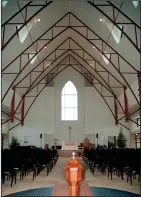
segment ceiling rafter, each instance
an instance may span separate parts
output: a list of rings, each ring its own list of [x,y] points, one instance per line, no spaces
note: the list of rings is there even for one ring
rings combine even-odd
[[[48,83],[49,83],[60,73],[68,67],[70,67],[68,66],[62,69],[62,70],[58,72],[57,73],[55,77],[54,75],[54,77],[45,84],[42,90],[38,93],[36,97],[34,97],[34,99],[26,112],[24,116],[24,121],[29,111],[33,104],[36,100],[37,98],[46,86]],[[11,130],[16,127],[20,125],[21,124],[21,120],[19,123],[10,129],[8,130]],[[49,74],[48,72],[47,76]],[[58,71],[58,69],[56,70]],[[58,66],[58,65],[57,64],[57,66]],[[55,66],[55,68],[56,68],[56,67]],[[25,96],[25,98],[26,98],[26,97]],[[17,109],[18,109],[18,108],[17,107]]]
[[[100,91],[95,87],[94,83],[91,83],[92,82],[80,71],[79,71],[74,67],[70,64],[70,61],[67,65],[66,63],[66,67],[62,69],[62,70],[58,72],[58,69],[55,68],[58,67],[59,64],[57,64],[49,73],[48,72],[44,78],[55,69],[56,69],[57,73],[57,74],[53,76],[53,78],[48,81],[49,84],[51,80],[52,80],[60,73],[68,67],[70,66],[78,72],[85,78],[87,79],[98,92],[102,97],[105,102],[110,110],[114,118],[114,114],[112,110],[104,97],[102,96]],[[24,120],[27,115],[33,104],[42,91],[43,91],[47,84],[45,83],[43,87],[40,91],[41,92],[37,92],[36,98],[35,96],[34,99],[26,112],[24,118]],[[124,125],[120,123],[118,123],[124,127],[129,130],[129,128]],[[81,66],[85,69],[86,69],[82,64]],[[70,56],[72,55],[69,55],[66,57]],[[19,124],[21,123],[17,124],[17,127]],[[25,97],[26,99],[26,96]]]
[[[40,63],[34,68],[21,80],[16,84],[15,85],[17,88],[19,84],[29,75],[31,76],[31,73],[39,66],[40,66],[41,63],[44,63],[44,62],[49,56],[55,52],[55,55],[57,50],[61,50],[59,49],[58,48],[68,40],[72,40],[74,42],[80,47],[80,45],[71,38],[70,37],[68,38],[64,41],[54,50],[52,51],[54,52],[52,52],[46,57],[41,61],[43,62]],[[95,59],[87,52],[81,47],[82,52],[83,51],[93,58],[94,61],[96,61],[100,66],[106,70],[106,71],[106,73],[107,71],[109,76],[110,74],[107,70],[108,69],[104,68],[101,64],[99,64],[99,62]],[[37,81],[37,79],[44,71],[44,69],[36,79]],[[122,83],[120,82],[119,81],[119,80],[115,78],[120,84]],[[111,89],[111,91],[113,90],[110,88],[110,84],[108,84],[110,89]],[[101,72],[97,71],[95,72],[99,73]],[[51,66],[53,62],[49,65]],[[70,49],[73,50],[77,50],[75,49]],[[31,84],[29,88],[32,86]],[[123,84],[122,87],[124,87]],[[114,77],[113,74],[112,76]],[[56,55],[54,56],[56,57]],[[84,57],[83,58],[84,60]]]
[[[100,77],[105,83],[109,88],[114,95],[115,93],[113,91],[110,86],[109,79],[107,84],[106,80],[101,76],[101,74],[103,72],[108,73],[106,71],[98,71],[96,68],[95,66],[95,68],[91,66],[88,62],[89,60],[84,58],[83,56],[83,58],[74,51],[75,50],[70,49],[70,51],[71,51],[84,61],[89,67],[90,65],[90,68],[94,70],[98,75],[99,77],[100,75]],[[124,87],[119,87],[122,88]],[[114,87],[113,86],[113,88],[114,88]],[[116,96],[117,95],[115,95],[115,96]]]
[[[117,99],[117,100],[124,114],[124,110],[118,98]],[[134,122],[130,117],[129,120],[130,120],[136,124],[135,120]],[[114,96],[116,96],[113,91],[112,93],[114,98]],[[101,94],[104,98],[106,96],[102,95],[102,91],[101,90]],[[100,85],[102,85],[108,90],[103,84]],[[96,80],[100,82],[98,83],[101,83],[98,79]],[[120,120],[124,118],[125,116],[124,117],[119,119]],[[73,57],[75,60],[76,61],[78,62],[75,58]],[[93,75],[92,73],[89,74]],[[85,66],[84,68],[86,69]],[[89,72],[88,69],[87,71]],[[92,76],[94,77],[96,76]],[[74,53],[74,52],[73,51],[73,53]],[[79,64],[80,64],[80,63],[79,62]],[[82,67],[82,64],[81,65]]]
[[[36,70],[34,69],[37,69],[40,65],[41,64],[43,63],[44,66],[44,63],[48,57],[50,57],[54,52],[55,54],[55,58],[57,58],[56,53],[57,50],[59,50],[59,47],[65,43],[68,39],[69,38],[66,39],[60,44],[50,53],[48,53],[50,54],[46,56],[41,62],[36,65],[38,66],[35,66],[29,73],[28,72],[26,76],[17,83],[16,82],[16,86],[17,86],[29,75],[34,71]],[[44,72],[44,71],[45,70],[41,71]]]
[[[32,72],[39,66],[41,65],[39,64],[43,63],[44,63],[44,62],[49,56],[55,52],[56,55],[56,51],[61,49],[58,49],[61,45],[67,41],[68,39],[73,41],[74,42],[80,47],[80,45],[71,38],[70,37],[68,38],[64,41],[54,50],[46,57],[41,61],[41,63],[40,63],[34,68],[22,79],[14,86],[18,87],[18,86],[29,74],[30,76]],[[110,75],[116,79],[122,86],[123,88],[123,86],[120,81],[116,78],[110,73],[109,74],[108,70],[101,65],[101,64],[87,52],[81,47],[81,50],[88,54],[88,55],[92,57],[90,58],[93,58],[93,60],[97,62],[102,68],[106,70],[106,73],[107,71],[109,76]],[[45,71],[43,70],[40,75]],[[96,72],[100,73],[100,71],[98,71]],[[77,50],[75,49],[70,49],[73,50]],[[32,86],[31,84],[30,88]],[[117,88],[116,86],[115,88]],[[84,60],[84,57],[83,58]]]
[[[2,102],[10,89],[11,87],[12,89],[12,87],[20,75],[23,71],[24,69],[25,71],[25,69],[29,64],[31,61],[31,59],[32,61],[34,57],[35,58],[37,54],[43,50],[45,46],[46,46],[50,43],[57,37],[68,29],[69,28],[66,28],[64,29],[55,36],[48,41],[50,42],[48,42],[41,47],[35,54],[35,55],[32,56],[23,67],[15,78],[10,85],[2,99]],[[23,55],[22,53],[20,56]],[[4,74],[3,71],[2,74]]]
[[[101,83],[102,86],[104,86],[105,89],[107,89],[113,95],[113,97],[115,96],[115,97],[117,97],[117,100],[124,114],[124,110],[117,96],[115,94],[106,81],[103,78],[93,67],[91,67],[98,74],[98,76],[100,76],[101,79],[104,81],[105,84],[109,87],[107,88],[105,85],[102,84],[99,80],[96,78],[98,82],[99,81],[99,83]],[[81,58],[82,60],[85,61],[85,63],[87,63],[88,66],[91,66],[83,59],[77,54],[74,51],[72,51],[75,55],[79,56],[79,58]],[[73,57],[75,59],[75,61],[77,61],[79,63],[77,60]],[[89,73],[90,71],[87,70]],[[93,75],[93,77],[96,77]],[[92,72],[91,75],[92,75]],[[86,69],[86,68],[85,68]],[[108,89],[109,88],[109,89]],[[109,89],[110,89],[110,90]]]
[[[25,96],[36,87],[37,87],[37,91],[36,91],[38,95],[38,86],[45,77],[49,74],[57,67],[58,67],[59,66],[58,65],[62,65],[61,64],[62,61],[63,62],[65,58],[66,60],[66,56],[59,64],[52,69],[51,68],[51,72],[50,70],[49,73],[42,77],[39,82],[28,91],[27,92],[27,93],[22,96],[25,97],[35,97],[33,98],[37,97],[35,95],[33,96]],[[94,77],[92,78],[96,78],[96,79],[99,83],[100,85],[101,83],[101,87],[103,86],[106,90],[107,89],[112,95],[113,93],[113,99],[114,97],[114,93],[110,92],[107,88],[107,87],[104,86],[92,73],[81,64],[80,64],[80,62],[75,59],[72,55],[69,55],[69,57],[73,57],[74,60],[80,65],[81,65],[81,67],[82,67],[92,76]],[[104,99],[105,101],[105,97],[106,98],[109,96],[104,96],[102,90],[102,87],[101,90],[101,91],[98,91],[100,94]],[[90,83],[97,89],[95,90],[99,90],[96,88],[96,84],[95,83]],[[120,104],[119,100],[117,101],[119,102],[121,109],[122,107],[123,113],[124,111],[121,104]],[[84,75],[82,76],[85,76],[83,72],[80,73]],[[88,66],[90,67],[89,63]],[[69,64],[71,64],[70,61]],[[73,50],[72,52],[74,53]],[[108,105],[107,101],[106,102]],[[17,108],[16,111],[18,108],[17,106]],[[111,107],[110,110],[111,112]],[[111,97],[110,95],[109,97]],[[22,99],[21,100],[22,102]],[[109,108],[109,105],[108,106]]]
[[[60,64],[61,66],[61,63],[66,57],[60,62],[59,66]],[[83,68],[85,69],[92,75],[85,67]],[[80,64],[74,57],[73,58]],[[34,86],[38,86],[38,85],[40,82],[39,83]],[[76,54],[73,50],[72,52]],[[50,73],[54,68],[49,72]],[[39,81],[42,81],[43,77],[42,79]],[[65,41],[68,40],[67,38]],[[133,122],[135,121],[130,120]],[[88,66],[90,66],[89,63]],[[31,88],[30,92],[32,90]],[[92,84],[95,85],[97,84]],[[25,94],[24,96],[26,96]],[[64,42],[63,41],[63,43],[64,43]],[[63,64],[62,63],[62,65],[63,65]],[[77,65],[78,65],[78,64],[77,63]],[[84,73],[83,72],[83,74],[84,74]],[[94,77],[94,76],[93,75],[93,77]],[[34,87],[33,86],[33,88],[34,88]],[[101,93],[102,95],[102,92]],[[29,95],[29,97],[30,97],[30,96]],[[34,95],[34,97],[35,97],[35,96]],[[103,97],[104,97],[104,96],[103,95]],[[122,107],[122,109],[123,109],[123,108]],[[119,120],[120,120],[120,119],[119,118]]]
[[[92,61],[93,59],[95,63],[94,64],[96,69],[96,62],[101,68],[102,66],[102,69],[106,70],[104,71],[108,73],[108,77],[110,74],[123,88],[124,86],[113,74],[108,71],[108,69],[107,69],[98,61],[89,53],[79,44],[78,45],[78,41],[77,43],[74,39],[70,38],[73,42],[79,46],[82,50],[92,58]],[[96,72],[100,72],[102,71],[98,71]],[[87,61],[86,58],[85,60]],[[71,50],[73,50],[72,48]],[[84,59],[84,56],[83,57]]]
[[[85,40],[86,39],[92,42],[93,41],[97,40],[101,41],[102,46],[105,42],[108,47],[108,43],[107,43],[99,37],[98,39],[93,39],[92,37],[92,39],[88,37],[88,30],[92,30],[90,28],[83,23],[84,25],[78,27],[86,28],[87,35],[85,36]],[[78,18],[70,12],[65,15],[65,16],[69,15],[69,22],[68,26],[63,26],[61,27],[66,27],[66,28],[65,32],[67,29],[71,29],[77,33],[79,33],[80,36],[82,34],[75,29],[76,28],[79,26],[71,26],[70,21],[70,17],[71,15],[75,16],[75,18],[79,20],[80,21]],[[127,62],[129,67],[130,66],[134,71],[134,73],[129,73],[121,72],[120,67],[120,62],[119,65],[118,70],[120,71],[121,75],[128,74],[136,74],[138,72],[134,66],[132,66],[129,62],[124,59],[124,57],[123,56],[123,60],[125,60],[126,64]],[[121,61],[118,59],[122,57],[119,56],[121,55],[116,52],[111,52],[110,55],[110,59],[111,61],[111,56],[116,55],[117,55],[118,61]],[[46,39],[42,39],[40,35],[40,38],[36,40],[33,44],[28,47],[29,48],[34,44],[36,44],[36,48],[38,45],[38,41],[39,39],[42,40],[48,40]],[[108,59],[106,55],[106,53],[104,53],[103,46],[102,48],[102,55],[103,55]],[[108,77],[110,77],[108,76],[113,74],[111,73],[110,73],[107,69]],[[58,28],[56,27],[60,27],[62,26],[53,25],[52,27],[54,28],[54,27]],[[68,50],[71,51],[74,53],[76,52],[72,51],[76,49],[70,49],[72,50]],[[83,54],[85,51],[88,55],[88,52],[83,49]],[[22,51],[21,55],[26,55],[26,53],[23,53]],[[107,72],[105,71],[96,71],[100,73],[101,72]],[[56,53],[57,50],[55,48],[54,52]],[[21,69],[18,69],[21,71],[18,73],[22,73]],[[111,90],[112,90],[112,86],[111,88],[109,85],[110,89]],[[114,88],[121,88],[119,87],[113,87]],[[30,83],[30,87],[32,87],[33,83],[32,86]],[[52,37],[54,41],[55,38]],[[96,47],[93,43],[92,45]],[[38,51],[35,52],[38,54]],[[27,53],[28,56],[30,54],[28,53]],[[96,35],[94,31],[93,33]],[[73,38],[69,38],[69,40],[71,39]],[[56,25],[58,22],[57,20]],[[98,64],[100,65],[99,61]],[[60,33],[59,37],[61,35]],[[113,47],[112,50],[114,50]],[[13,63],[15,61],[14,59]],[[40,65],[40,64],[41,63],[37,64]],[[29,63],[31,60],[30,58],[30,60]],[[28,62],[27,65],[29,64]],[[7,73],[2,73],[5,74]],[[12,74],[14,73],[9,73]],[[30,75],[31,77],[31,72]],[[84,77],[86,78],[85,75]],[[102,79],[104,80],[103,77]],[[62,18],[64,18],[63,16]],[[60,19],[59,21],[61,21]],[[24,51],[26,51],[25,49]],[[86,59],[85,61],[87,61]],[[12,64],[11,62],[10,64]],[[33,72],[35,72],[34,70]],[[17,74],[16,72],[15,74]],[[116,78],[115,76],[114,78]],[[122,83],[121,85],[123,85]],[[28,86],[27,88],[29,88]],[[82,21],[81,22],[82,24]],[[36,54],[35,55],[36,57]],[[96,60],[95,61],[96,63]],[[87,63],[88,65],[88,62]],[[43,71],[44,73],[44,70]],[[126,84],[126,81],[125,82]]]
[[[27,91],[23,96],[25,96],[38,85],[39,82],[40,84],[40,81],[42,81],[45,77],[45,76],[41,79],[40,80],[37,84],[36,84]],[[115,94],[112,92],[104,85],[103,85],[93,74],[93,78],[96,78],[97,82],[98,80],[100,84],[104,87],[106,88],[104,89],[107,89],[110,93],[111,94]],[[76,62],[77,61],[77,62],[80,66],[80,62],[78,62],[74,57],[72,56],[70,54],[70,57],[73,57],[73,60],[74,58]],[[89,74],[90,74],[92,75],[92,73],[91,73],[90,72],[91,71],[88,71],[88,69],[85,67],[85,70],[87,70],[88,73],[89,72]],[[74,54],[76,53],[72,51]],[[90,66],[89,63],[88,66]],[[70,51],[71,51],[71,50],[70,49]],[[62,61],[61,60],[61,62],[62,62]],[[51,66],[51,65],[50,64],[50,66]],[[82,66],[82,65],[81,64],[81,66]],[[83,65],[83,67],[84,67],[84,66]]]
[[[18,109],[22,101],[22,98],[21,99],[18,105],[17,106],[16,111],[15,109],[15,113]],[[57,66],[61,64],[61,62],[67,57],[64,57],[63,60],[60,61],[57,65]],[[39,84],[42,80],[40,80],[33,88]],[[29,90],[31,91],[30,87],[28,87],[28,90],[26,92],[27,94]],[[52,72],[52,71],[54,68],[50,70],[49,73]],[[25,93],[24,95],[22,97],[25,97]],[[56,67],[55,66],[55,68],[56,68]],[[47,69],[46,68],[46,70],[47,70]],[[45,73],[45,70],[44,71]],[[44,78],[45,78],[45,77],[44,76]]]
[[[63,54],[60,54],[57,58],[56,55],[54,60],[52,60],[52,61],[49,65],[49,66],[45,68],[41,71],[37,71],[35,72],[41,73],[37,76],[36,80],[34,80],[31,84],[31,80],[30,82],[30,86],[28,87],[30,91],[30,87],[31,89],[32,87],[38,78],[50,67],[51,67],[52,64],[61,57],[63,57],[61,56],[65,54],[70,51],[68,50],[70,49],[65,49]],[[27,74],[30,75],[31,78],[32,73],[36,71],[29,71],[31,72]],[[16,86],[16,88],[18,84],[19,85],[21,81],[17,83]],[[54,52],[58,50],[56,48]],[[47,57],[46,60],[43,61],[47,61]],[[22,79],[22,82],[24,79],[26,78]],[[39,65],[40,67],[40,64]]]
[[[45,57],[43,61],[47,59],[46,58],[48,57],[54,52],[56,52],[57,49],[68,40],[71,40],[71,38],[68,38],[60,44],[57,48],[46,57]],[[22,96],[24,96],[36,86],[37,84],[31,89],[32,86],[30,84],[30,87],[28,87],[25,88],[28,88],[28,89],[24,95]],[[124,111],[121,104],[120,103],[118,99],[119,105],[120,105],[123,112],[124,112]],[[39,63],[32,71],[34,71],[34,69],[35,69],[41,64]],[[17,88],[21,88],[17,86],[18,85],[19,85],[19,84],[20,83],[16,84],[16,89]],[[40,75],[46,71],[44,69],[40,74]],[[113,95],[115,95],[110,87],[109,85],[109,87],[111,90]],[[73,49],[69,50],[76,54],[74,51],[71,50]],[[32,83],[36,83],[34,82],[36,81],[38,77],[37,77],[35,81]],[[31,74],[31,72],[27,74],[27,75]],[[87,63],[90,68],[91,68],[89,64]],[[94,68],[91,69],[96,70]],[[21,102],[20,102],[18,106],[19,106]],[[51,67],[52,62],[50,65]],[[102,77],[101,78],[105,81]],[[20,87],[23,88],[24,88],[26,87]],[[73,38],[72,40],[74,41]],[[77,42],[76,44],[78,44]],[[61,55],[62,57],[62,54]],[[47,68],[46,69],[47,71]],[[100,77],[100,74],[99,75]]]
[[[84,25],[87,30],[88,32],[88,30],[92,33],[97,37],[97,39],[93,39],[88,37],[88,33],[86,38],[89,40],[94,41],[92,40],[97,40],[101,41],[102,45],[106,44],[113,52],[112,52],[108,54],[114,55],[114,54],[118,56],[118,58],[124,59],[122,60],[125,61],[128,65],[130,67],[136,72],[138,72],[138,70],[128,61],[120,54],[109,44],[101,38],[98,34],[85,24],[85,23],[72,13],[70,12],[71,13],[67,13],[71,15],[76,19],[82,24]],[[103,50],[99,51],[109,60],[105,55]],[[71,29],[74,29],[73,25],[69,27],[73,28]],[[99,48],[97,46],[93,44],[97,49]]]
[[[4,100],[4,98],[8,92],[9,90],[12,86],[20,74],[29,63],[31,60],[33,58],[43,49],[45,45],[36,53],[35,54],[30,60],[30,61],[28,61],[21,71],[10,86],[3,98]],[[139,104],[138,100],[135,95],[133,91],[125,78],[122,74],[116,67],[111,60],[109,60],[110,62],[118,72],[124,80],[134,96],[138,103]],[[75,29],[74,30],[73,26],[68,26],[65,30],[61,31],[63,32],[67,30],[69,28],[73,29],[74,31],[83,37],[93,45],[94,45],[88,38],[84,36],[79,32]],[[95,34],[95,32],[94,32],[79,19],[76,16],[69,12],[70,13],[68,13],[62,17],[59,21],[61,20],[69,14],[69,16],[72,15],[78,20],[82,23],[84,24],[87,29],[91,30],[91,32]],[[108,59],[106,55],[102,52],[104,51],[100,51],[100,50],[97,46],[97,49]],[[6,66],[3,70],[4,71],[9,65],[10,67],[11,62],[10,64]],[[123,56],[120,55],[116,52],[118,56],[118,58]],[[105,43],[106,42],[99,37],[100,40]],[[37,39],[34,43],[37,41],[38,43],[38,41],[41,37],[40,35],[39,39]],[[19,55],[17,56],[21,56],[23,53],[23,52]],[[51,28],[48,29],[50,29],[54,27],[53,25]],[[132,64],[131,67],[133,68]],[[46,33],[48,31],[47,29]],[[61,34],[60,32],[59,36]],[[56,37],[52,38],[55,39],[55,38]],[[112,50],[114,50],[113,47]],[[128,64],[129,66],[131,65],[129,64]],[[135,67],[134,70],[136,70]],[[56,24],[59,22],[55,23]],[[108,45],[107,42],[106,44]],[[128,63],[126,60],[125,61]],[[66,27],[65,25],[64,27]],[[44,35],[43,33],[42,35]],[[3,72],[2,74],[4,74]],[[25,50],[24,51],[25,53]],[[124,58],[123,59],[124,61]]]
[[[94,45],[96,49],[108,60],[118,73],[124,81],[127,86],[130,90],[136,100],[138,104],[138,106],[139,104],[140,106],[139,101],[135,94],[133,90],[126,79],[120,71],[116,66],[115,64],[111,59],[111,57],[106,56],[104,52],[93,43],[91,42],[92,41],[86,38],[85,37],[85,36],[73,28],[71,26],[71,30],[72,28],[73,30],[84,38],[87,39],[87,40],[93,47]],[[137,72],[138,74],[138,71]]]
[[[4,112],[2,109],[2,113],[3,113],[9,117],[11,117],[11,116],[8,112]],[[21,120],[19,118],[15,116],[16,119],[19,120]]]
[[[23,95],[23,97],[27,97],[25,96],[33,89],[37,86],[39,85],[37,84],[40,84],[42,80],[46,77],[46,75],[50,74],[55,68],[59,66],[58,65],[60,65],[62,64],[60,63],[64,61],[65,58],[66,60],[66,57],[69,57],[67,56],[64,58],[63,59],[64,60],[61,60],[61,61],[59,64],[57,64],[57,66],[55,66],[52,70],[51,68],[51,72],[50,70],[49,73],[42,77],[38,83],[30,89],[27,93]],[[85,68],[87,70],[84,66],[82,67]],[[17,107],[16,111],[18,109]],[[73,56],[73,58],[74,58],[74,57]],[[88,72],[89,72],[89,71],[88,70]],[[94,77],[94,76],[93,75],[93,77]],[[96,77],[95,76],[95,78],[96,78]],[[110,93],[111,93],[111,92],[110,91]]]
[[[141,52],[141,50],[139,46],[140,45],[137,34],[137,29],[140,33],[141,30],[141,27],[131,19],[116,6],[110,1],[106,1],[109,3],[104,5],[106,6],[104,6],[99,4],[94,2],[95,1],[87,1],[87,2],[101,13],[115,26],[119,29],[122,33],[134,47],[140,54]],[[130,25],[130,26],[132,25],[134,29],[134,40],[128,35],[129,34],[125,32],[125,28],[121,28],[120,25]],[[115,11],[115,10],[119,12],[122,16],[128,20],[130,22],[116,22]],[[105,12],[103,8],[107,6],[112,8],[112,12],[113,16],[111,17]]]
[[[19,31],[23,29],[32,19],[44,9],[52,3],[54,1],[52,1],[47,2],[46,0],[44,4],[36,5],[37,7],[38,5],[39,9],[39,10],[34,13],[31,17],[27,19],[27,15],[28,11],[27,8],[30,6],[35,7],[35,5],[32,5],[31,6],[32,1],[30,1],[30,2],[26,4],[26,5],[19,9],[19,11],[17,12],[5,22],[3,23],[1,27],[2,29],[2,52],[6,47],[13,39],[17,34],[18,36]],[[5,36],[6,26],[11,25],[19,25],[18,21],[13,23],[9,21],[13,20],[18,14],[22,13],[23,10],[25,10],[25,14],[23,23],[20,23],[21,27],[17,29],[16,28],[16,32],[10,36],[10,37],[6,42],[5,40]]]
[[[22,56],[20,55],[26,54],[30,54],[25,52],[28,51],[26,50],[30,49],[31,46],[35,44],[37,46],[38,45],[38,41],[43,40],[51,40],[49,39],[42,39],[42,37],[43,37],[50,31],[54,31],[52,30],[55,25],[56,27],[56,24],[63,20],[68,14],[67,12],[63,17],[62,17],[55,23],[43,33],[32,43],[27,47],[25,48],[27,49],[25,49],[19,54],[8,64],[2,69],[2,73],[4,71],[13,63],[20,57]]]

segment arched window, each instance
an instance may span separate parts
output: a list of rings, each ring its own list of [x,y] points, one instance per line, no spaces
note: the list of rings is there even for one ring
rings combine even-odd
[[[78,120],[78,99],[76,87],[74,85],[71,81],[68,81],[65,85],[62,90],[61,101],[61,119],[64,120]]]

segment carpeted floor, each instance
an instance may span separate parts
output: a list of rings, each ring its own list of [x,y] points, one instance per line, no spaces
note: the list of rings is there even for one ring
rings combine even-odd
[[[93,194],[93,196],[117,196],[115,197],[122,196],[127,196],[125,197],[129,196],[132,197],[132,196],[136,197],[140,196],[140,195],[133,193],[128,192],[120,190],[106,188],[98,187],[90,187]]]
[[[126,196],[126,197],[128,196],[133,197],[131,196],[137,197],[141,196],[140,195],[124,191],[120,190],[106,188],[98,187],[90,187],[93,194],[93,196],[114,196],[112,197],[117,196],[115,197],[122,196]],[[41,188],[28,190],[20,192],[15,193],[10,195],[7,195],[7,197],[10,196],[51,196],[52,194],[53,187],[50,187],[46,188]]]
[[[7,195],[7,197],[10,196],[52,196],[52,193],[53,187],[48,187],[46,188],[41,188],[28,190],[19,192],[9,195]]]

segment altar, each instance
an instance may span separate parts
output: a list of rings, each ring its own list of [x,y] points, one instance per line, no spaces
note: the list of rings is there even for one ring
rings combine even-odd
[[[62,141],[62,150],[74,150],[72,151],[78,150],[78,145],[77,141]]]

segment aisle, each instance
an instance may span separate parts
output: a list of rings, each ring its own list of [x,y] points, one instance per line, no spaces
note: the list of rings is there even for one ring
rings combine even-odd
[[[51,171],[46,179],[46,181],[54,183],[58,182],[58,181],[63,183],[64,181],[65,183],[65,173],[64,168],[66,164],[67,164],[70,159],[71,158],[63,157],[59,157],[59,158],[56,164],[52,170],[52,173]]]
[[[47,181],[51,182],[55,182],[59,181],[62,182],[60,183],[65,182],[65,173],[64,168],[67,163],[72,159],[72,157],[68,158],[69,157],[59,157],[58,161],[52,171],[46,179]],[[85,178],[85,180],[89,182],[89,181],[93,181],[94,178],[92,174],[88,168],[86,171]],[[82,162],[82,159],[81,158],[77,158],[78,161]]]

